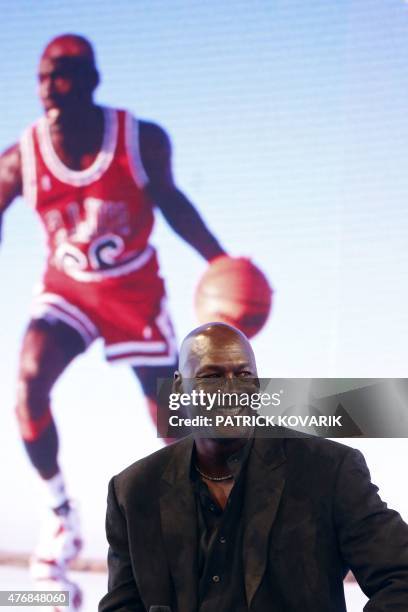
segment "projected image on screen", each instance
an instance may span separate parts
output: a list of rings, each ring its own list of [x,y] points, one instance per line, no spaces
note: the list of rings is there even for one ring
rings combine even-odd
[[[0,194],[2,303],[1,308],[0,382],[4,407],[0,421],[8,466],[1,469],[1,481],[14,507],[1,529],[4,552],[30,566],[33,579],[56,581],[71,591],[76,609],[90,609],[70,571],[71,567],[105,568],[104,516],[107,479],[130,463],[172,441],[156,438],[156,380],[174,376],[180,339],[201,322],[224,321],[241,329],[252,340],[262,377],[404,377],[406,347],[406,194],[408,187],[404,159],[407,125],[405,106],[408,13],[406,3],[342,4],[266,2],[198,5],[120,0],[114,6],[46,1],[37,6],[27,0],[6,5],[9,27],[3,32],[1,78],[5,92],[0,101]],[[386,452],[387,443],[351,440],[368,451],[376,478],[398,510],[407,512],[407,497],[394,475],[396,456]],[[26,496],[38,500],[28,512]]]

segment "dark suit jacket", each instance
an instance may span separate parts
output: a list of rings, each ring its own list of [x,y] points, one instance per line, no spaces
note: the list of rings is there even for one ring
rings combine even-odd
[[[250,453],[245,485],[243,554],[246,596],[250,612],[342,612],[346,610],[342,580],[350,567],[369,601],[364,609],[368,612],[408,611],[408,527],[397,512],[388,508],[377,494],[378,488],[371,483],[368,469],[361,453],[342,444],[311,436],[297,438],[256,439]],[[189,473],[193,440],[187,438],[140,460],[113,478],[109,486],[106,528],[109,544],[108,563],[109,569],[108,594],[100,601],[99,612],[145,612],[153,605],[169,605],[173,612],[197,612],[197,539],[196,509]]]

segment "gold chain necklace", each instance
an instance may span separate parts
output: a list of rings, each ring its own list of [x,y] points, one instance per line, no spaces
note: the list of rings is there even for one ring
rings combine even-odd
[[[206,474],[205,474],[198,468],[197,464],[193,464],[197,472],[204,478],[211,481],[223,481],[228,480],[233,478],[233,475],[231,474],[225,476],[219,477],[210,476]]]

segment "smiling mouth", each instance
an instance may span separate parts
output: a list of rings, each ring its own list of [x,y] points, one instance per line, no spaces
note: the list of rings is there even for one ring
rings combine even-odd
[[[232,408],[233,407],[217,407],[214,412],[216,412],[221,413],[225,415],[229,415],[233,416],[237,415],[245,409],[245,407],[240,406]]]

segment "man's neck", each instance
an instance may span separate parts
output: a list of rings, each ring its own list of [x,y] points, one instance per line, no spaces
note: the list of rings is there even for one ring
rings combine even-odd
[[[228,458],[246,445],[247,438],[229,439],[219,439],[197,438],[195,440],[196,458],[197,464],[201,471],[210,476],[217,477],[227,476],[230,472],[228,465]]]
[[[83,169],[91,164],[100,150],[103,141],[104,127],[103,109],[93,104],[88,106],[83,106],[79,109],[73,109],[68,112],[63,113],[53,121],[51,117],[49,122],[51,139],[57,154],[64,163],[73,169]]]
[[[93,133],[97,130],[101,123],[102,109],[92,102],[62,112],[54,117],[52,111],[47,115],[49,123],[51,134],[59,137],[65,140],[71,140],[73,134],[85,136],[88,134]]]

